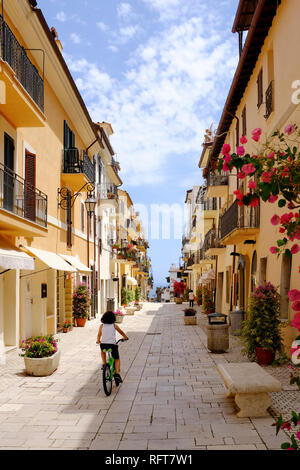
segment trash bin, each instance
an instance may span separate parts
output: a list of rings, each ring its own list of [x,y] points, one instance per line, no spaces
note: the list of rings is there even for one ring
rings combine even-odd
[[[115,307],[115,299],[113,298],[108,298],[107,301],[107,311],[113,311],[114,313]]]
[[[209,323],[206,328],[207,330],[207,347],[211,352],[216,353],[222,353],[226,352],[229,348],[229,326],[227,323],[227,316],[223,314],[216,313],[208,314],[208,319]]]
[[[232,335],[239,336],[241,335],[242,325],[243,322],[245,318],[245,311],[241,310],[236,310],[238,311],[231,311],[230,314],[230,331]]]

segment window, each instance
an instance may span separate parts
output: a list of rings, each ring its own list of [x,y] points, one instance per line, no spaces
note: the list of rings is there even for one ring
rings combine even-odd
[[[246,106],[245,106],[242,113],[242,135],[245,136],[247,135],[247,129],[246,112]]]
[[[240,130],[239,121],[237,118],[236,129],[236,146],[237,148],[240,144]]]
[[[258,76],[257,83],[258,101],[257,105],[259,109],[263,102],[263,70],[261,69]]]
[[[64,149],[76,148],[75,147],[75,134],[69,127],[66,121],[64,121]]]

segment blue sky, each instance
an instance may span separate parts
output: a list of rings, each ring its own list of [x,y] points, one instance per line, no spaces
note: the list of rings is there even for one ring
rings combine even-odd
[[[151,204],[184,204],[186,190],[191,189],[193,185],[202,183],[201,172],[198,167],[205,129],[211,125],[216,129],[229,89],[238,60],[238,37],[230,33],[239,0],[38,0],[38,7],[42,9],[49,26],[54,26],[64,47],[63,54],[94,121],[106,121],[111,123],[115,133],[111,140],[122,169],[123,188],[128,190],[135,204],[144,204],[150,210]],[[151,231],[149,237],[151,246],[150,253],[156,286],[164,283],[171,262],[179,263],[181,240],[172,237],[168,240],[151,240]]]

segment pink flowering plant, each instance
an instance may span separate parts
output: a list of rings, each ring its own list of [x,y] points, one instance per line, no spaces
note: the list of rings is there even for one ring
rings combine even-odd
[[[73,316],[76,318],[88,318],[89,314],[90,298],[90,294],[89,290],[85,284],[80,284],[75,291],[73,295]]]
[[[115,316],[122,316],[122,317],[126,315],[122,312],[122,311],[118,309],[118,310],[114,312]]]
[[[42,358],[49,357],[56,353],[58,349],[57,345],[57,341],[52,335],[40,336],[32,338],[29,342],[22,341],[22,352],[21,356],[31,358]]]

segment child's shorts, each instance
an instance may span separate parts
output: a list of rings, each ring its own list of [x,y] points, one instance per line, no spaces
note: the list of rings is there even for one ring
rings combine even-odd
[[[118,359],[119,359],[119,354],[118,345],[114,344],[110,344],[102,343],[101,342],[100,347],[103,352],[104,348],[107,352],[108,349],[111,349],[112,351],[112,356],[115,360]]]

